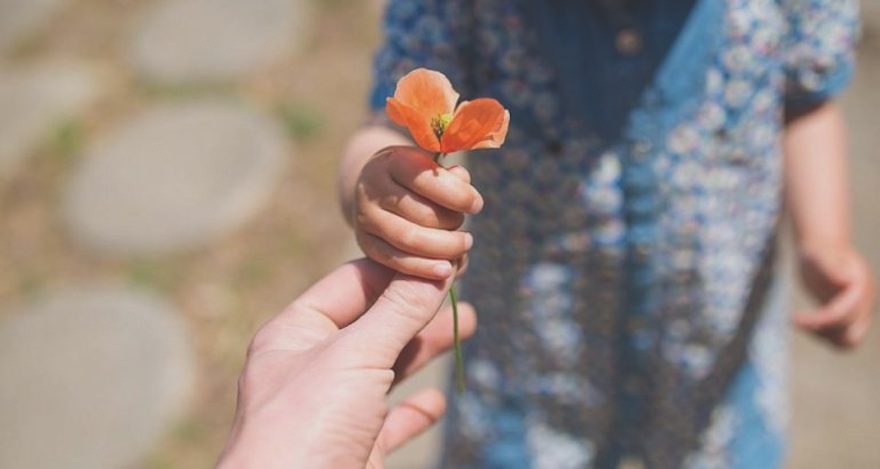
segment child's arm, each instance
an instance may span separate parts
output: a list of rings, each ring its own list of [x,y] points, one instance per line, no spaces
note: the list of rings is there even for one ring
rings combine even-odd
[[[865,261],[852,245],[850,224],[847,173],[847,153],[844,124],[839,108],[831,101],[795,118],[787,124],[783,141],[784,147],[785,199],[793,221],[800,264],[800,272],[805,286],[821,304],[814,313],[798,315],[794,320],[798,325],[840,347],[850,347],[858,344],[867,332],[875,299],[874,281]]]
[[[344,155],[339,174],[339,197],[347,220],[354,229],[358,244],[368,257],[394,270],[423,278],[442,280],[453,275],[454,267],[473,245],[471,234],[458,231],[464,220],[464,213],[476,214],[482,207],[482,198],[470,182],[469,173],[462,167],[445,169],[432,162],[432,156],[413,146],[409,140],[390,129],[372,125],[361,130],[352,137]]]
[[[472,240],[469,234],[453,231],[462,225],[465,213],[476,213],[482,206],[482,199],[472,185],[464,168],[442,169],[432,162],[432,157],[414,147],[412,141],[388,127],[377,125],[363,128],[352,137],[345,153],[339,175],[340,201],[347,220],[354,230],[361,248],[367,256],[397,271],[429,279],[446,279],[455,265],[461,269]],[[382,23],[384,38],[376,52],[372,73],[373,78],[369,101],[372,112],[381,114],[386,106],[386,99],[394,94],[398,81],[412,70],[422,67],[440,71],[461,86],[474,82],[468,60],[459,52],[472,46],[462,33],[469,21],[461,21],[469,9],[445,0],[387,0]]]

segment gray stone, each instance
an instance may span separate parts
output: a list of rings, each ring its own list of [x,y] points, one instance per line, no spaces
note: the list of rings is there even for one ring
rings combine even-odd
[[[53,17],[64,4],[64,0],[0,0],[0,52],[6,52],[18,45],[30,36],[38,33],[45,28]]]
[[[64,202],[65,215],[72,233],[77,240],[99,251],[113,253],[152,254],[199,246],[232,230],[256,212],[269,198],[283,175],[286,166],[287,148],[283,133],[271,119],[232,104],[212,103],[189,104],[181,103],[150,109],[135,117],[89,149],[70,181]]]
[[[179,0],[159,4],[151,11],[133,37],[131,56],[136,69],[147,79],[167,83],[184,83],[198,81],[221,82],[240,78],[283,57],[302,41],[303,31],[307,24],[305,2],[292,0]]]
[[[0,179],[12,173],[21,163],[33,148],[54,126],[84,110],[100,96],[103,79],[101,74],[86,65],[54,63],[30,66],[10,72],[0,72]]]
[[[193,362],[184,325],[170,306],[149,294],[108,285],[85,289],[61,289],[15,313],[6,316],[0,324],[0,428],[0,468],[116,468],[126,466],[151,449],[184,407],[192,389]]]

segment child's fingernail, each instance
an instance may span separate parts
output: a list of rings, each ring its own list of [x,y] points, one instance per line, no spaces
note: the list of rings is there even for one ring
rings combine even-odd
[[[473,235],[469,233],[465,233],[465,248],[466,250],[470,250],[474,244],[474,240]]]
[[[471,212],[476,213],[480,211],[483,207],[484,202],[483,202],[482,198],[477,198],[472,205],[471,210]]]
[[[448,278],[452,273],[452,266],[448,263],[441,263],[437,264],[433,267],[433,271],[438,277]]]

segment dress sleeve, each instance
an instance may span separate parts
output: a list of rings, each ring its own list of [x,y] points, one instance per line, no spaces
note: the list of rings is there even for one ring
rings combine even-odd
[[[387,5],[383,23],[384,39],[375,56],[373,68],[373,84],[369,101],[370,107],[374,112],[384,109],[386,98],[393,95],[397,80],[415,68],[423,67],[439,71],[447,75],[454,86],[463,96],[467,96],[467,69],[460,45],[466,41],[464,27],[468,15],[460,0],[390,0]]]
[[[854,71],[854,51],[859,34],[858,0],[781,0],[788,27],[784,53],[786,81],[785,88],[786,112],[795,114],[816,106],[832,98],[845,88],[851,79]]]

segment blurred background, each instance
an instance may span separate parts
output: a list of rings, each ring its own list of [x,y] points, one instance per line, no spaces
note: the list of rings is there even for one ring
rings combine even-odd
[[[191,468],[212,466],[222,446],[233,414],[236,383],[248,341],[259,324],[338,263],[358,255],[336,206],[335,171],[345,138],[365,120],[371,54],[379,39],[380,0],[0,0],[0,468]],[[843,356],[800,334],[794,336],[792,468],[880,468],[880,336],[876,330],[858,351]],[[880,102],[880,3],[865,3],[865,30],[857,79],[843,100],[851,131],[856,240],[880,273],[880,136],[876,115]],[[436,449],[436,431],[419,439],[391,459],[391,468],[426,468]],[[442,361],[423,372],[406,390],[442,382],[448,362]],[[808,305],[796,291],[796,305]]]

